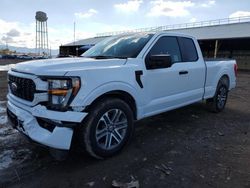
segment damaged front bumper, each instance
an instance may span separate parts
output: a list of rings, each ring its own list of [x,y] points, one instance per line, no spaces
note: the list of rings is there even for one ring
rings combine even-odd
[[[66,150],[70,149],[73,132],[73,127],[69,127],[72,125],[81,123],[83,119],[87,116],[87,113],[81,112],[68,111],[64,112],[60,112],[49,110],[48,111],[46,107],[39,105],[32,107],[27,106],[20,103],[16,101],[9,100],[7,104],[7,110],[10,121],[11,120],[13,127],[17,129],[24,134],[34,141],[39,143],[43,145],[58,149]],[[64,125],[65,122],[67,122],[65,126]]]

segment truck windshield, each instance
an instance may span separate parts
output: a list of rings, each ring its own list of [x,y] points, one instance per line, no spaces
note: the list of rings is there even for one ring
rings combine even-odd
[[[100,59],[111,58],[135,58],[140,52],[149,40],[152,38],[153,34],[143,34],[139,33],[141,34],[136,34],[121,36],[116,36],[105,39],[93,47],[88,50],[81,56],[85,57],[96,58]]]

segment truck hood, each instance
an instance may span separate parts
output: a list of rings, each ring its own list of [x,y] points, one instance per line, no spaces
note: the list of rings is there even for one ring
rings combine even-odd
[[[82,58],[57,58],[59,59],[54,59],[38,60],[19,63],[12,69],[19,72],[20,72],[32,74],[37,75],[45,75],[62,76],[66,74],[68,72],[75,70],[82,70],[93,69],[106,68],[116,66],[120,66],[126,63],[126,59],[104,59]]]

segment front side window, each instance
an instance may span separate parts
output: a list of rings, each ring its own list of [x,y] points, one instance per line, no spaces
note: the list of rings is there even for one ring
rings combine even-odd
[[[140,33],[138,34],[134,34],[123,36],[118,36],[110,37],[102,41],[95,46],[88,50],[82,55],[83,57],[102,58],[136,58],[143,48],[151,38],[152,38],[153,34],[146,34]]]
[[[171,57],[172,63],[178,62],[182,61],[181,56],[181,55],[177,39],[178,38],[169,36],[171,37],[165,36],[167,37],[161,37],[154,45],[151,49],[149,53],[149,55],[170,55]]]

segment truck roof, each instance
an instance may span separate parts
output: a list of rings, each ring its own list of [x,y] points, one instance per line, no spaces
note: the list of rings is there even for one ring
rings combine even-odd
[[[124,36],[135,35],[152,34],[156,36],[163,35],[175,36],[184,37],[195,39],[197,39],[193,36],[177,32],[172,32],[162,31],[160,32],[137,32],[125,33],[117,35],[115,36]]]

